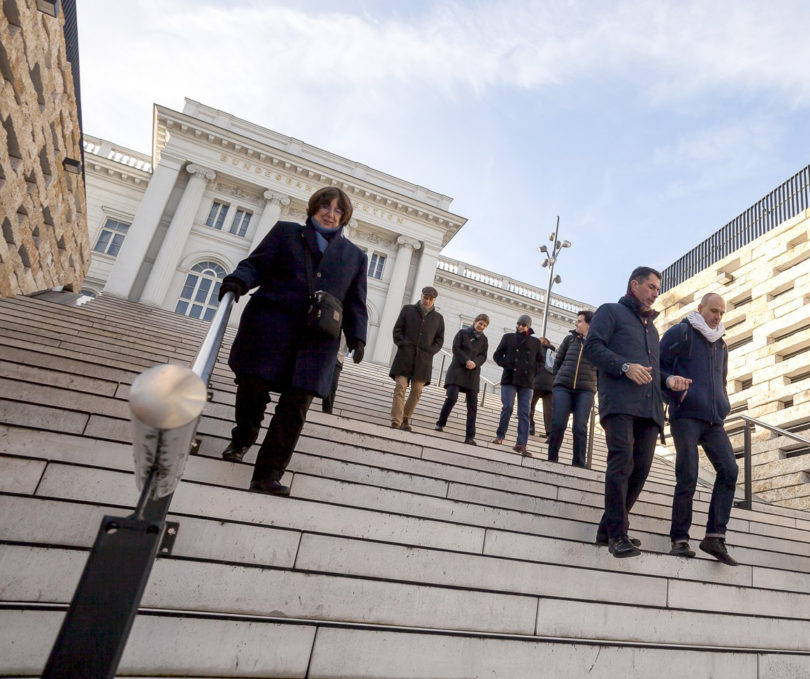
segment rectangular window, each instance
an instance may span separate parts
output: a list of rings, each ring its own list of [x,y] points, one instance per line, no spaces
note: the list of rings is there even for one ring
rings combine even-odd
[[[214,200],[206,221],[206,225],[216,229],[221,230],[226,215],[230,204]]]
[[[238,208],[230,228],[230,233],[243,237],[245,236],[253,213],[242,208]]]
[[[110,218],[107,218],[94,248],[94,251],[114,257],[117,256],[130,225]]]
[[[382,255],[375,253],[370,257],[368,272],[368,277],[378,279],[382,278],[386,257]]]

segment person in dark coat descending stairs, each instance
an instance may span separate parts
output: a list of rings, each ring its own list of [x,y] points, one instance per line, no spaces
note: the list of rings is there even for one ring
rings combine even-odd
[[[423,288],[420,300],[414,304],[404,305],[393,328],[393,338],[397,351],[389,375],[395,382],[391,413],[391,427],[411,431],[410,421],[420,398],[423,387],[430,383],[433,357],[443,347],[444,335],[444,319],[433,306],[438,293],[431,285]],[[406,403],[405,393],[410,383],[410,392]]]
[[[233,292],[236,301],[249,290],[257,287],[245,309],[229,357],[229,365],[236,375],[235,423],[229,444],[222,454],[224,460],[240,462],[258,436],[271,391],[281,393],[265,438],[259,450],[250,487],[250,491],[278,495],[289,495],[289,488],[280,482],[298,440],[313,396],[325,397],[329,394],[340,341],[307,326],[311,267],[314,289],[329,292],[342,303],[342,331],[356,363],[362,360],[367,335],[366,280],[367,259],[365,253],[343,236],[342,228],[351,218],[352,206],[348,196],[335,186],[317,190],[309,199],[306,224],[278,221],[256,248],[220,285],[219,300],[227,292]]]
[[[477,413],[477,398],[480,382],[480,369],[486,360],[488,349],[488,339],[483,333],[489,323],[489,317],[485,314],[479,314],[474,320],[472,327],[461,328],[453,340],[453,359],[447,371],[445,379],[446,398],[434,430],[442,431],[457,400],[460,391],[465,393],[467,409],[465,443],[475,445],[475,425]]]

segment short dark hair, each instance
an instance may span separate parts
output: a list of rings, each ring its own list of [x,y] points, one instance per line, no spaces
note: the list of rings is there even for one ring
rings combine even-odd
[[[474,320],[473,324],[477,323],[479,321],[485,321],[489,326],[490,320],[489,315],[482,313],[476,316]]]
[[[583,316],[586,323],[590,324],[593,318],[594,312],[590,310],[580,310],[577,312],[577,316]]]
[[[340,221],[341,226],[348,224],[353,213],[353,208],[349,197],[339,187],[323,187],[311,195],[308,203],[307,216],[311,217],[315,215],[321,207],[328,207],[336,198],[338,201],[338,206],[344,211]]]
[[[639,284],[646,280],[651,275],[656,275],[659,279],[663,279],[661,273],[657,270],[653,268],[645,266],[639,266],[634,269],[628,280],[627,289],[630,290],[631,282],[635,280]]]

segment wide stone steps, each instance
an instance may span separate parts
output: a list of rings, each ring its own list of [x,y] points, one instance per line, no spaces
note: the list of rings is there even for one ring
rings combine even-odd
[[[601,510],[605,448],[598,426],[592,471],[544,461],[545,446],[531,441],[538,458],[522,458],[507,447],[489,445],[501,404],[491,396],[479,411],[479,447],[463,445],[464,399],[459,400],[445,434],[431,431],[445,392],[428,386],[416,414],[414,432],[393,431],[387,426],[392,384],[383,366],[345,364],[334,415],[321,414],[316,400],[284,482],[291,483],[291,498],[264,497],[246,492],[256,447],[240,465],[218,459],[230,434],[234,385],[222,354],[212,381],[214,396],[199,425],[200,453],[191,457],[171,505],[171,518],[181,524],[172,554],[157,559],[118,675],[123,676],[473,677],[510,676],[587,676],[792,677],[809,676],[810,515],[758,502],[754,511],[735,510],[729,529],[730,548],[743,565],[730,569],[708,558],[680,559],[666,555],[673,479],[671,465],[659,459],[632,517],[632,533],[643,539],[643,555],[619,561],[591,543]],[[0,300],[0,675],[36,676],[41,670],[104,514],[127,515],[136,502],[127,403],[129,384],[149,362],[189,362],[206,325],[166,312],[103,297],[79,309],[35,299]],[[699,489],[695,504],[695,535],[705,520],[709,493]]]

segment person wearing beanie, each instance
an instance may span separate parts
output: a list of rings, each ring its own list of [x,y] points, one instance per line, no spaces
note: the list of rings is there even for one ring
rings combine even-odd
[[[618,559],[640,555],[640,541],[628,535],[629,513],[642,490],[652,462],[657,439],[664,426],[662,386],[674,391],[684,391],[690,382],[682,377],[671,375],[659,366],[659,337],[653,321],[657,314],[652,307],[660,291],[661,273],[649,267],[637,267],[630,276],[626,293],[618,302],[601,305],[594,314],[584,345],[584,355],[598,370],[599,415],[605,434],[608,452],[605,480],[605,510],[597,530],[596,545],[608,545],[611,554]]]
[[[534,379],[538,370],[542,370],[545,362],[545,352],[541,343],[533,334],[530,317],[524,313],[518,318],[515,332],[504,334],[492,358],[503,370],[501,381],[501,390],[502,408],[497,431],[492,443],[499,444],[503,443],[514,407],[516,397],[518,402],[518,427],[517,440],[514,450],[524,456],[531,457],[527,449],[530,421],[530,405],[533,392]]]
[[[479,314],[474,320],[472,327],[465,327],[458,331],[453,342],[453,358],[445,377],[446,398],[435,426],[435,430],[442,431],[458,398],[459,392],[465,392],[467,410],[465,440],[466,444],[475,445],[475,427],[477,412],[477,396],[480,384],[480,369],[486,360],[488,351],[488,339],[483,333],[489,323],[489,317],[485,314]]]
[[[434,307],[435,300],[438,294],[435,288],[428,286],[423,288],[420,300],[415,303],[403,307],[393,329],[393,339],[397,350],[389,375],[395,382],[391,413],[391,427],[411,431],[411,418],[420,398],[423,387],[431,382],[433,356],[443,347],[444,335],[444,319]],[[406,403],[405,394],[410,383],[410,391]]]

